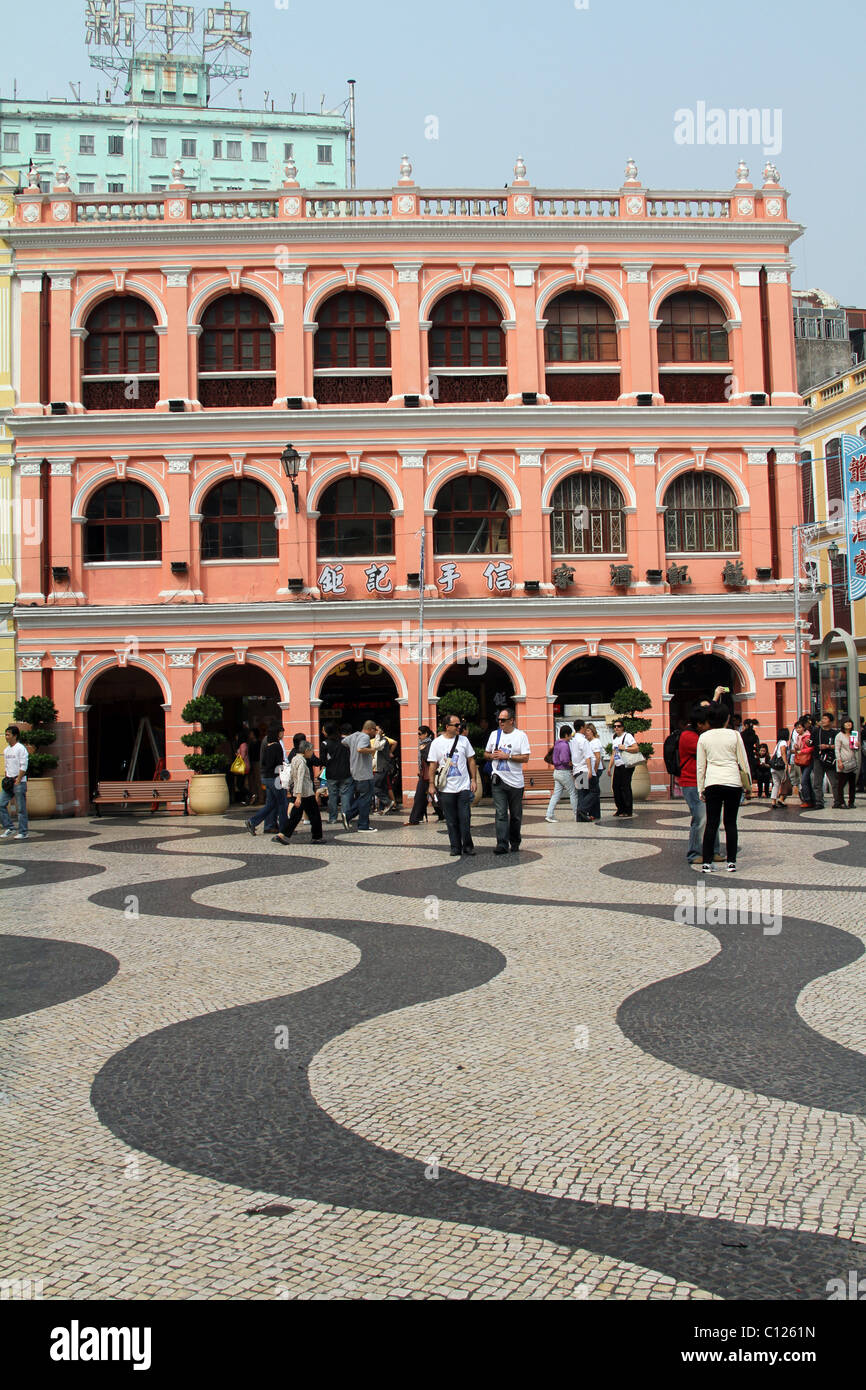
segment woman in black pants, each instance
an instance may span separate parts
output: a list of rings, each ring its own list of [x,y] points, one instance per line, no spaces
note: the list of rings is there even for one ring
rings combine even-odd
[[[737,817],[742,796],[751,797],[752,776],[744,744],[739,733],[726,727],[730,716],[721,704],[712,703],[705,709],[710,727],[697,740],[697,783],[699,792],[707,807],[702,849],[702,872],[713,873],[713,849],[720,819],[723,815],[726,840],[727,872],[735,873],[738,847]]]
[[[624,749],[633,750],[636,746],[636,741],[633,736],[625,731],[622,719],[617,719],[613,725],[612,752],[608,769],[616,808],[614,818],[631,818],[633,814],[633,800],[631,786],[634,768],[626,765],[622,755]]]

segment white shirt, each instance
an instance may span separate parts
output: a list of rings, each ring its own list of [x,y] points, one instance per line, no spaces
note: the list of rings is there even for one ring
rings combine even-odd
[[[597,737],[589,741],[589,748],[593,758],[592,767],[593,775],[597,775],[600,770],[603,763],[603,747],[600,739]]]
[[[516,754],[529,754],[531,750],[527,735],[521,730],[514,728],[510,734],[498,731],[490,735],[486,747],[487,751],[493,751],[497,746],[497,737],[499,749]],[[504,784],[516,787],[525,786],[523,766],[521,763],[514,763],[506,759],[497,759],[491,762],[491,771],[497,775]]]
[[[700,735],[697,747],[697,784],[699,793],[703,795],[706,787],[715,785],[742,788],[741,771],[751,780],[751,774],[745,749],[739,732],[723,727],[708,730]]]
[[[19,741],[11,746],[7,744],[4,749],[5,775],[14,779],[18,777],[19,773],[26,774],[29,760],[29,755],[23,743]]]
[[[582,733],[578,732],[574,734],[569,743],[571,754],[574,774],[586,773],[587,760],[591,759],[590,743]]]
[[[450,758],[448,780],[444,791],[450,794],[470,789],[470,779],[468,767],[468,760],[475,757],[474,747],[466,737],[460,734],[452,756],[451,751],[456,736],[452,735],[441,735],[434,739],[429,748],[427,762],[438,765],[442,760]]]
[[[625,733],[615,737],[612,742],[615,767],[621,767],[626,766],[621,755],[621,749],[636,746],[636,741],[631,733]]]

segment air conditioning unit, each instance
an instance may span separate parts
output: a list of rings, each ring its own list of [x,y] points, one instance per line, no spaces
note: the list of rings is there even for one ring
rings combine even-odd
[[[653,403],[653,397],[652,393],[638,393],[636,397],[636,404],[640,407],[651,407]]]
[[[408,395],[404,395],[404,406],[407,408],[420,408],[420,397],[416,394]]]

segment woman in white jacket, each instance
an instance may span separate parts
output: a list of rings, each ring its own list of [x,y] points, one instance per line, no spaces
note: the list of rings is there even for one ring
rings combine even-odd
[[[720,820],[723,814],[726,839],[727,872],[735,873],[738,844],[737,817],[742,796],[750,797],[752,780],[746,751],[740,734],[726,727],[730,713],[722,706],[713,702],[706,710],[710,728],[699,736],[697,747],[697,780],[698,790],[707,807],[702,850],[702,872],[713,873],[713,848]]]

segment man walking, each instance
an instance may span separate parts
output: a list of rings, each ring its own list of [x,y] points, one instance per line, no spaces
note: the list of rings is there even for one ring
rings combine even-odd
[[[524,775],[522,765],[530,757],[530,745],[527,735],[515,726],[514,709],[506,705],[499,714],[497,731],[489,736],[484,758],[492,765],[491,779],[497,841],[495,853],[516,852],[520,849],[524,790]]]
[[[373,754],[372,739],[376,731],[376,726],[374,720],[367,720],[360,731],[348,734],[342,738],[342,742],[349,749],[350,772],[354,785],[354,792],[348,814],[348,821],[358,818],[358,833],[377,833],[377,829],[369,825],[369,817],[373,796]]]
[[[244,822],[245,828],[255,837],[257,825],[264,821],[265,832],[278,830],[280,820],[286,816],[286,794],[277,781],[277,769],[288,759],[283,738],[283,726],[276,720],[271,722],[261,751],[261,779],[266,795],[265,804]]]
[[[348,815],[354,790],[354,784],[350,772],[350,754],[342,739],[352,732],[350,724],[344,723],[339,730],[335,723],[327,723],[324,730],[325,738],[320,746],[324,761],[328,803],[329,824],[334,824],[340,819],[344,827],[348,829]]]
[[[6,746],[4,750],[5,774],[0,802],[0,822],[3,826],[2,838],[28,839],[28,822],[26,798],[29,755],[25,746],[20,740],[20,732],[18,726],[10,725],[5,730]],[[16,804],[18,819],[18,829],[16,834],[7,808],[13,798]]]
[[[427,775],[431,793],[436,791],[436,771],[445,764],[448,769],[446,786],[438,792],[448,831],[451,857],[458,857],[462,855],[475,856],[475,850],[471,834],[471,807],[477,784],[477,772],[474,748],[468,739],[460,733],[460,717],[455,714],[446,717],[443,733],[431,742],[427,756]]]

